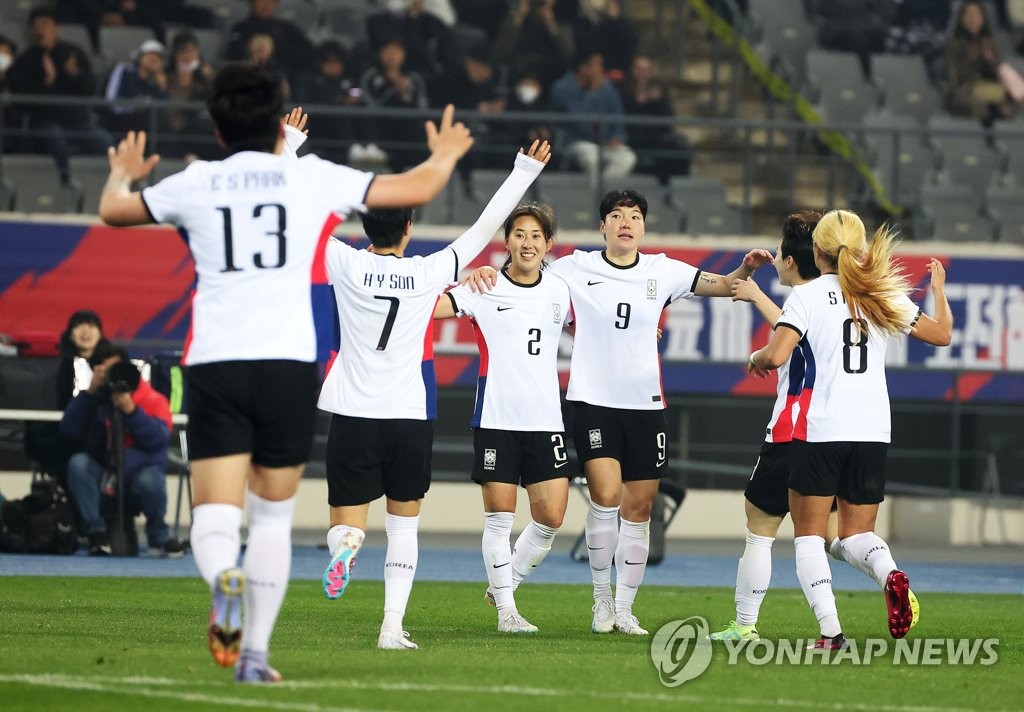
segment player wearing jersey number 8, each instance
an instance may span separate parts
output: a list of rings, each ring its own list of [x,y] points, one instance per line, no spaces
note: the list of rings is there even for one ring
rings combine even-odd
[[[884,580],[890,633],[897,638],[905,636],[913,620],[908,576],[898,569],[886,543],[873,532],[879,503],[884,499],[886,449],[890,440],[891,424],[884,360],[889,336],[902,332],[939,347],[950,344],[953,320],[944,289],[945,273],[942,264],[933,258],[929,264],[936,317],[925,316],[907,296],[910,289],[899,265],[893,260],[894,234],[886,226],[879,229],[869,245],[862,220],[852,212],[837,209],[824,215],[813,232],[815,262],[822,274],[818,279],[795,287],[786,301],[768,345],[750,355],[750,369],[756,375],[786,363],[799,342],[808,365],[790,454],[789,505],[794,524],[797,572],[806,597],[819,622],[821,637],[814,647],[837,649],[845,645],[831,584],[831,573],[824,547],[828,517],[833,498],[838,496],[839,536],[838,555],[877,580]]]
[[[534,633],[538,630],[518,613],[513,591],[545,559],[564,516],[568,495],[568,460],[560,402],[557,366],[558,346],[563,324],[570,319],[569,289],[561,279],[542,271],[553,242],[555,224],[554,211],[545,204],[532,203],[517,207],[505,222],[504,237],[508,255],[494,290],[480,295],[461,285],[439,299],[434,317],[470,316],[479,343],[481,358],[474,416],[474,465],[472,477],[481,487],[485,515],[482,550],[489,586],[487,594],[497,607],[499,632]],[[510,550],[509,546],[519,484],[528,490],[532,519]]]
[[[648,558],[650,515],[661,477],[667,473],[667,433],[656,332],[663,309],[675,299],[699,296],[731,297],[731,281],[745,278],[772,259],[768,250],[754,250],[746,254],[741,265],[728,276],[712,274],[661,254],[642,254],[638,251],[645,234],[647,200],[634,190],[619,190],[606,193],[599,207],[599,228],[607,246],[603,251],[577,251],[554,262],[548,270],[568,283],[576,321],[567,399],[573,402],[573,441],[587,479],[591,502],[585,527],[594,585],[592,632],[607,633],[616,630],[628,634],[647,634],[631,611],[644,574]],[[481,268],[473,278],[479,289],[495,283],[495,273]],[[611,569],[614,557],[616,572],[615,600],[611,591]],[[609,378],[609,366],[616,370]]]

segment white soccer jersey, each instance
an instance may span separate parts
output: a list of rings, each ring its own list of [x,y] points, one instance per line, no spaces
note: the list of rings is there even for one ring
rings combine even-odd
[[[560,403],[557,365],[558,347],[563,324],[571,320],[569,290],[565,282],[555,276],[542,274],[539,282],[529,285],[516,284],[503,270],[493,291],[478,294],[462,285],[448,293],[458,314],[472,317],[480,353],[480,363],[475,406],[471,427],[519,431],[560,432],[564,430]]]
[[[513,170],[472,227],[448,247],[429,256],[399,257],[358,250],[336,239],[329,240],[326,257],[327,274],[337,299],[341,339],[339,352],[327,374],[319,400],[320,409],[357,418],[430,420],[436,417],[436,384],[433,364],[432,317],[438,295],[457,278],[458,272],[480,253],[545,165],[520,153]]]
[[[792,438],[812,442],[889,442],[891,433],[890,409],[885,372],[885,356],[888,340],[886,333],[862,320],[864,328],[858,329],[839,286],[837,274],[826,274],[808,283],[794,287],[784,306],[776,328],[793,328],[804,338],[805,377]],[[905,297],[907,331],[915,323],[920,310],[909,298]]]
[[[803,385],[805,370],[805,363],[800,343],[794,350],[789,360],[776,371],[778,379],[777,396],[769,423],[766,429],[765,442],[774,443],[790,442],[793,438],[793,432],[798,409],[795,408],[799,400]]]
[[[358,171],[309,155],[297,160],[265,152],[245,151],[221,161],[195,161],[183,170],[142,191],[143,202],[155,222],[176,224],[187,241],[195,262],[197,286],[192,305],[192,324],[184,362],[191,365],[216,361],[283,359],[311,362],[316,360],[316,340],[311,301],[311,277],[323,226],[332,212],[343,215],[361,209],[374,174]]]
[[[693,296],[700,270],[686,263],[658,254],[638,254],[636,262],[628,267],[621,267],[608,261],[603,251],[577,251],[556,261],[547,269],[566,281],[570,288],[575,320],[575,334],[567,396],[569,400],[607,407],[651,410],[664,409],[666,405],[661,380],[660,359],[657,348],[657,329],[663,309],[678,298]]]

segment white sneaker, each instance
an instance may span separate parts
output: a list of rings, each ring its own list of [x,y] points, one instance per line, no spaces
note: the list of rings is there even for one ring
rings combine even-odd
[[[614,625],[615,629],[622,633],[629,635],[647,635],[650,633],[641,627],[636,617],[630,613],[624,612],[616,612],[614,618]]]
[[[377,646],[380,649],[405,650],[413,650],[418,649],[418,645],[409,640],[410,634],[406,631],[396,631],[382,630],[379,636]]]
[[[499,632],[515,634],[535,634],[539,631],[536,626],[530,623],[517,611],[514,609],[507,613],[499,614],[498,626],[497,628]]]
[[[615,616],[613,606],[612,598],[602,598],[597,600],[592,609],[594,615],[592,625],[592,632],[597,633],[609,633],[613,631],[615,622]]]

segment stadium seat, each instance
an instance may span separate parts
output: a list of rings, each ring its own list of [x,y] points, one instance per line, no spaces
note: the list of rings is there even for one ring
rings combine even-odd
[[[3,156],[3,170],[14,185],[14,210],[21,212],[58,213],[80,213],[82,209],[82,189],[76,186],[67,187],[61,186],[53,158],[48,155],[15,155]]]
[[[922,57],[906,55],[880,54],[871,57],[872,77],[881,95],[884,108],[894,115],[913,117],[919,124],[924,125],[934,113],[942,108],[942,99],[938,92],[931,84]]]
[[[8,35],[13,39],[17,39],[21,45],[20,38],[21,30],[26,27],[28,16],[37,3],[31,0],[0,0],[0,17],[3,21],[3,26],[8,29],[3,33]],[[9,28],[17,28],[17,32],[14,31]]]
[[[464,182],[461,175],[454,176],[449,184],[451,189],[450,196],[452,208],[451,223],[461,227],[468,227],[474,223],[492,196],[508,176],[508,172],[503,170],[494,170],[478,169],[471,172],[469,183]],[[529,199],[527,194],[524,200]]]
[[[994,186],[989,188],[986,193],[986,212],[996,225],[999,241],[1003,243],[1015,244],[1024,246],[1024,188],[1016,185]]]
[[[745,219],[742,209],[727,204],[726,188],[722,182],[698,176],[675,177],[670,182],[673,201],[682,208],[683,216],[680,230],[690,234],[742,234],[746,232]]]
[[[981,197],[995,175],[1001,171],[1001,157],[989,147],[984,130],[976,120],[958,118],[945,115],[935,115],[928,121],[929,137],[939,157],[939,163],[943,172],[948,175],[950,182],[971,186]]]
[[[597,230],[599,222],[598,211],[598,197],[587,185],[586,179],[582,174],[569,172],[545,171],[538,180],[536,184],[538,199],[555,207],[559,230]]]
[[[1004,168],[1006,177],[1011,175],[1016,185],[1024,187],[1024,120],[997,122],[993,128],[997,149],[1002,153],[1006,160]]]
[[[995,236],[993,222],[981,213],[982,203],[977,193],[968,186],[946,182],[940,176],[934,176],[923,185],[921,191],[921,210],[915,232],[920,238],[950,242],[992,242]]]
[[[819,112],[828,123],[859,123],[863,118],[877,103],[877,89],[864,78],[859,59],[855,53],[818,50],[811,50],[807,55],[806,78]]]
[[[318,4],[312,0],[280,0],[275,17],[292,23],[305,32],[318,26],[320,18],[320,9]]]
[[[795,84],[804,73],[806,55],[809,49],[817,46],[817,32],[814,26],[805,16],[802,0],[749,0],[748,16],[751,24],[751,35],[754,39],[755,48],[770,67]]]
[[[920,188],[926,176],[935,168],[935,158],[915,119],[906,115],[894,115],[887,112],[870,112],[863,119],[863,143],[875,176],[886,190],[890,198],[898,204],[907,207],[914,207],[919,203]],[[899,131],[898,152],[895,131]]]
[[[87,27],[83,24],[67,23],[60,25],[60,30],[59,35],[61,40],[77,46],[88,54],[90,62],[92,63],[94,72],[97,70],[102,61],[98,56],[90,34]]]
[[[102,73],[106,72],[117,63],[131,59],[133,53],[145,40],[155,39],[151,29],[146,27],[120,26],[101,26],[99,30],[99,50],[98,54],[103,64]]]
[[[642,194],[648,200],[648,214],[645,220],[646,232],[673,233],[680,233],[683,216],[682,210],[669,189],[670,202],[666,202],[663,188],[655,175],[641,173],[634,173],[617,182],[617,186],[628,189],[634,190]]]
[[[109,162],[105,156],[71,156],[70,161],[71,176],[80,184],[83,194],[82,212],[89,214],[98,214],[99,199],[109,174]]]
[[[325,0],[323,10],[322,22],[324,28],[334,34],[342,34],[351,38],[357,44],[367,40],[366,27],[366,18],[378,10],[364,0]]]
[[[218,24],[225,30],[229,29],[235,24],[249,15],[249,5],[245,2],[227,2],[224,0],[190,0],[191,5],[206,9],[212,12],[216,16]]]
[[[6,178],[0,178],[0,212],[8,212],[14,210],[15,192],[15,187],[12,181]]]

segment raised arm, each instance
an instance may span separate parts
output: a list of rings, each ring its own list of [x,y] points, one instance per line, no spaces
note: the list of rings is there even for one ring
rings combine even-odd
[[[733,282],[731,286],[732,301],[743,301],[753,304],[768,323],[774,328],[781,313],[781,308],[765,295],[756,282],[749,277],[742,280],[738,279]]]
[[[402,207],[425,204],[434,198],[446,185],[458,160],[469,150],[473,143],[469,129],[462,124],[453,122],[454,106],[449,103],[444,110],[439,128],[431,120],[426,123],[427,140],[431,153],[424,162],[400,174],[379,176],[374,179],[366,196],[366,207],[377,208]]]
[[[932,257],[927,268],[931,274],[931,288],[935,303],[935,316],[932,317],[922,313],[910,332],[912,336],[927,343],[938,346],[948,346],[951,341],[953,322],[953,318],[950,306],[944,290],[945,280],[945,269],[939,260]]]
[[[731,285],[737,280],[744,280],[751,276],[756,269],[771,261],[772,257],[771,253],[762,249],[755,249],[745,255],[739,267],[725,276],[701,271],[694,293],[698,296],[727,297],[732,297]]]
[[[132,184],[148,176],[161,158],[156,154],[145,159],[146,132],[129,132],[116,147],[108,147],[108,159],[110,167],[110,174],[101,194],[99,208],[100,218],[110,226],[128,226],[152,223],[152,219],[142,200],[140,192],[131,190]]]

